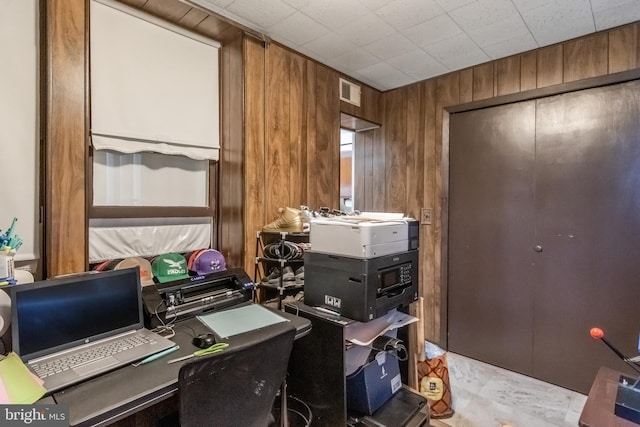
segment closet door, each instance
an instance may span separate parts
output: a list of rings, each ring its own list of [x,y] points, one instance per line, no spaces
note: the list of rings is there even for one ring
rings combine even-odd
[[[587,393],[600,366],[608,366],[624,371],[629,370],[608,348],[588,336],[592,326],[601,327],[609,338],[629,356],[636,356],[640,323],[640,82],[636,81],[541,99],[537,101],[536,132],[537,155],[536,164],[536,244],[542,246],[542,252],[536,253],[536,282],[532,286],[535,296],[533,331],[534,377]]]
[[[534,225],[535,100],[486,109],[450,115],[448,283],[448,347],[451,351],[529,375],[532,369],[533,295]]]

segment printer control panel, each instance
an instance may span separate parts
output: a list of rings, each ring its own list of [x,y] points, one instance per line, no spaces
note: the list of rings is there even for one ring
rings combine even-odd
[[[387,291],[396,287],[402,287],[412,282],[412,263],[409,262],[386,268],[378,271],[378,292]]]
[[[402,284],[406,284],[411,282],[411,271],[412,265],[410,264],[404,264],[406,265],[402,265],[400,269],[401,281]]]

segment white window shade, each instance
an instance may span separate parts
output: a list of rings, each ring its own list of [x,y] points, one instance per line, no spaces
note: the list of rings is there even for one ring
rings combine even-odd
[[[94,263],[108,260],[139,256],[147,257],[170,252],[189,252],[199,249],[211,247],[212,237],[212,218],[142,218],[140,219],[94,219],[90,220],[88,236],[89,244],[89,262]]]
[[[93,0],[91,4],[91,122],[92,144],[96,150],[112,150],[124,153],[149,152],[186,156],[196,160],[217,160],[219,148],[219,110],[218,43],[183,30],[140,13],[129,7],[106,0]]]

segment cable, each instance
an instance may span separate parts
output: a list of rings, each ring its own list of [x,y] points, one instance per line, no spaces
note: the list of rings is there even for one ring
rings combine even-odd
[[[162,301],[154,308],[154,314],[158,320],[162,325],[157,327],[152,330],[152,331],[157,333],[162,334],[168,331],[169,333],[164,337],[171,338],[175,336],[174,328],[177,317],[176,315],[170,322],[166,323],[164,321],[159,315],[158,310],[163,303]]]

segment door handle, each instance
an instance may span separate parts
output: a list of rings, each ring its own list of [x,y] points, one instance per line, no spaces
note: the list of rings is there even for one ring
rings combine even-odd
[[[543,247],[540,245],[536,245],[534,248],[535,251],[537,252],[541,252],[543,251]]]

